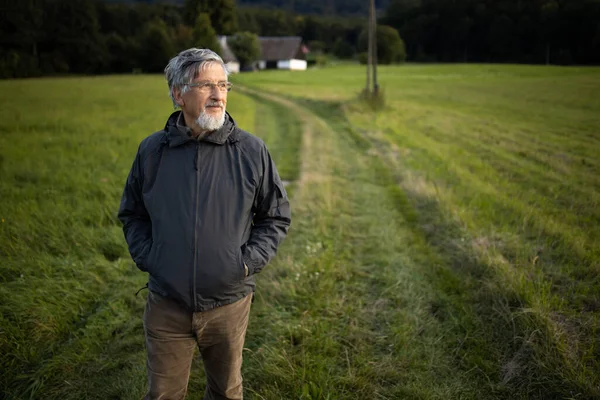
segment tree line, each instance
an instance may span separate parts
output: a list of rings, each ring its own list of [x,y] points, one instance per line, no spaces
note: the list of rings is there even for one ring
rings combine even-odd
[[[396,28],[406,43],[409,60],[425,62],[503,62],[545,64],[600,64],[600,0],[391,0],[379,22]]]
[[[318,53],[326,53],[344,47],[340,52],[349,58],[355,53],[355,44],[365,25],[364,19],[320,16],[306,16],[279,10],[242,7],[237,7],[235,0],[185,0],[183,4],[138,2],[107,2],[96,0],[0,0],[0,78],[15,78],[45,75],[147,72],[161,72],[169,59],[179,51],[192,46],[210,48],[220,51],[215,35],[249,34],[268,36],[299,35]]]
[[[301,36],[314,55],[331,55],[340,58],[364,59],[366,16],[304,15],[281,9],[238,6],[235,0],[185,0],[181,3],[139,2],[109,2],[97,0],[0,0],[0,77],[7,78],[63,74],[86,74],[148,72],[161,72],[169,58],[181,50],[192,46],[218,48],[216,34],[232,35],[238,33],[241,43],[255,43],[248,34],[267,36],[292,35]],[[378,11],[378,58],[383,62],[417,61],[422,62],[511,62],[565,64],[600,64],[600,0],[389,0],[386,7]]]

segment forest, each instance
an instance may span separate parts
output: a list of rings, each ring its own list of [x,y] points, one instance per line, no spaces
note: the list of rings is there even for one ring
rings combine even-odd
[[[348,1],[282,1],[189,0],[177,1],[24,0],[18,2],[2,0],[0,8],[0,78],[11,78],[49,75],[160,72],[167,60],[183,48],[215,43],[215,36],[247,32],[264,36],[299,35],[313,53],[331,58],[356,60],[362,51],[359,39],[366,26],[366,2]],[[387,2],[376,2],[378,23],[396,30],[405,44],[407,62],[462,62],[548,64],[557,65],[590,65],[600,63],[600,0],[391,0]],[[379,46],[386,46],[385,41],[380,41]]]

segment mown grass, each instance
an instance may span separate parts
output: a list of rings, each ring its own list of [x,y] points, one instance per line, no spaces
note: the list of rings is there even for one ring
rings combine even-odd
[[[396,170],[404,188],[419,204],[432,199],[441,205],[446,220],[455,220],[459,225],[467,248],[494,273],[484,281],[503,286],[516,295],[517,304],[509,315],[529,340],[532,354],[519,362],[522,368],[527,365],[541,366],[543,373],[574,384],[584,393],[599,395],[600,370],[597,335],[600,319],[600,254],[598,245],[600,237],[600,183],[597,172],[600,165],[600,139],[598,135],[600,102],[595,94],[600,87],[600,73],[586,70],[569,76],[561,71],[554,76],[526,78],[518,74],[496,78],[466,79],[453,84],[453,90],[441,89],[449,99],[439,102],[390,96],[390,108],[404,112],[377,119],[375,124],[357,113],[350,112],[352,123],[380,134],[384,141],[398,146],[387,155],[397,160]]]
[[[598,84],[598,70],[591,69],[502,66],[411,66],[380,69],[388,109],[374,114],[355,101],[364,79],[363,68],[344,66],[300,73],[270,72],[235,76],[236,86],[247,86],[244,96],[232,91],[228,107],[238,124],[265,139],[285,179],[293,180],[293,227],[276,260],[257,278],[258,290],[250,321],[243,365],[246,399],[525,399],[594,398],[598,396],[597,312],[592,307],[599,285],[595,279],[598,181],[591,174],[597,168]],[[162,126],[170,108],[163,78],[153,76],[0,82],[3,95],[0,128],[0,217],[5,220],[0,229],[0,351],[1,387],[7,398],[103,398],[140,399],[145,387],[144,347],[141,320],[144,294],[133,295],[146,281],[129,260],[115,214],[123,184],[139,139]],[[190,383],[190,398],[199,398],[205,384],[197,361]],[[576,165],[561,160],[586,160]]]
[[[300,122],[296,116],[287,108],[275,102],[249,95],[254,100],[256,105],[255,112],[255,120],[260,122],[255,125],[255,130],[253,133],[262,138],[265,142],[275,162],[281,177],[284,181],[292,182],[298,179],[299,175],[299,151],[301,144],[302,127]]]
[[[0,390],[5,398],[139,398],[144,386],[144,349],[141,319],[144,297],[133,295],[147,279],[131,264],[116,215],[123,185],[140,140],[163,127],[171,109],[165,82],[159,76],[117,77],[25,80],[0,82],[0,293]],[[234,92],[230,108],[240,126],[252,130],[246,124],[254,122],[254,113],[245,109],[253,102]]]
[[[419,236],[396,209],[391,198],[387,196],[387,181],[378,177],[381,172],[376,161],[361,152],[355,143],[321,120],[305,115],[309,128],[305,133],[304,170],[295,200],[297,221],[293,236],[286,244],[282,256],[264,275],[249,332],[247,363],[248,390],[259,398],[347,399],[366,398],[478,398],[503,390],[489,387],[483,373],[457,369],[455,359],[464,352],[455,345],[464,339],[463,319],[471,316],[461,311],[465,304],[457,304],[458,312],[446,322],[441,314],[455,310],[450,298],[432,283],[431,275],[437,273],[440,260],[428,246],[417,246]],[[445,282],[446,286],[462,287],[455,279]]]
[[[502,383],[513,397],[567,398],[574,397],[592,398],[599,395],[600,368],[597,338],[600,294],[599,270],[600,182],[598,176],[600,145],[597,129],[600,124],[600,71],[592,68],[550,68],[511,66],[408,66],[381,69],[381,81],[386,95],[387,109],[374,114],[355,99],[363,78],[356,67],[336,68],[334,81],[326,69],[304,75],[275,72],[272,85],[269,76],[246,76],[246,84],[279,93],[299,96],[297,100],[329,120],[383,164],[380,175],[387,176],[388,192],[399,210],[449,266],[453,275],[467,284],[450,297],[462,303],[476,305],[471,312],[494,329],[488,334],[500,342],[495,358],[485,353],[486,345],[468,354],[482,359],[476,365],[494,382]],[[470,334],[469,342],[479,343],[480,339]]]

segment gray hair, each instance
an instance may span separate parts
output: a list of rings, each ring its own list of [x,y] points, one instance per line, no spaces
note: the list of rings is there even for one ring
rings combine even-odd
[[[224,69],[226,76],[229,76],[229,72],[221,57],[216,53],[209,49],[190,48],[181,52],[170,60],[164,71],[169,88],[169,93],[175,108],[179,107],[174,98],[174,89],[181,89],[183,94],[189,89],[186,84],[191,83],[198,73],[209,65],[215,63],[220,64]]]

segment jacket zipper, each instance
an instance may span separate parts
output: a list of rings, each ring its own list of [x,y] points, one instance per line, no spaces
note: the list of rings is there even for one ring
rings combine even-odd
[[[195,167],[196,172],[195,187],[195,191],[194,212],[195,216],[194,221],[194,226],[193,257],[191,288],[193,309],[196,311],[196,281],[198,249],[197,250],[198,228],[198,219],[199,185],[200,178],[199,165],[199,158],[200,144],[196,142]]]

